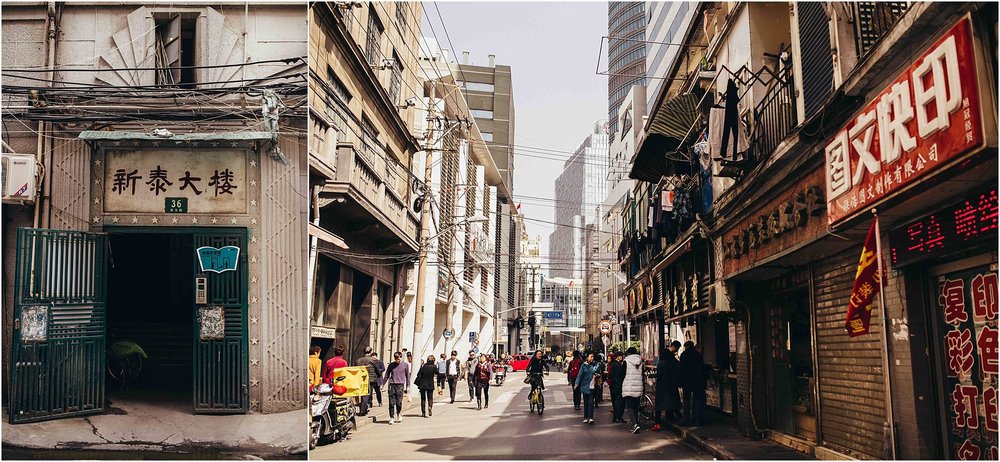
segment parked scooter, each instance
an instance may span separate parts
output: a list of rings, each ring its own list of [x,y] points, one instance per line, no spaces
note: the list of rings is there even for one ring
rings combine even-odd
[[[323,383],[314,388],[311,398],[311,419],[309,449],[314,449],[318,444],[339,441],[348,437],[349,433],[357,429],[356,415],[357,409],[351,398],[338,398],[337,395],[341,395],[347,391],[342,385],[337,384],[333,385]],[[337,377],[336,382],[343,381],[345,376]]]

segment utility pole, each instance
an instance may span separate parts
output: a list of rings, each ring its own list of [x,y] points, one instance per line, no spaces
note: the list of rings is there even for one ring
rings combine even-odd
[[[424,304],[426,280],[430,226],[430,189],[432,181],[433,137],[433,123],[436,118],[436,85],[432,84],[428,108],[427,125],[424,137],[425,165],[423,198],[421,208],[421,223],[418,256],[419,256],[415,302],[415,310],[413,344],[411,346],[411,351],[416,351],[416,334],[423,332],[423,325],[425,308]]]

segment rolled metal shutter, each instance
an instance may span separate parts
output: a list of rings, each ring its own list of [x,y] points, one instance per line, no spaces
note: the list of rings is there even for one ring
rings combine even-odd
[[[821,417],[822,444],[842,453],[859,458],[881,458],[883,453],[883,423],[886,419],[885,399],[881,354],[882,319],[878,305],[873,307],[869,334],[853,338],[849,337],[845,328],[846,315],[861,250],[860,245],[824,260],[815,267],[816,342],[818,365],[818,381]]]

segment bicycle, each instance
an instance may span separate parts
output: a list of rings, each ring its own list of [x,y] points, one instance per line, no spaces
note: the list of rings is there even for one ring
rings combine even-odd
[[[640,420],[649,422],[654,420],[655,407],[652,395],[646,391],[646,380],[643,380],[643,386],[644,390],[642,395],[639,399],[639,412],[638,416]],[[655,390],[655,371],[646,371],[644,374],[645,378],[652,379]]]
[[[106,368],[109,376],[119,383],[123,390],[127,385],[137,380],[142,370],[143,363],[143,359],[148,359],[148,355],[145,352],[137,343],[127,340],[115,341],[107,347],[107,363]]]
[[[542,391],[541,383],[536,384],[538,385],[533,384],[533,390],[529,396],[529,412],[534,412],[537,410],[538,415],[542,415],[544,410],[544,398]],[[532,375],[531,380],[533,381],[537,380],[540,381],[540,378],[536,378]]]

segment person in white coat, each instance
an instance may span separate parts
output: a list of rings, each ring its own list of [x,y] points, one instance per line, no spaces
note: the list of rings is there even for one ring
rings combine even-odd
[[[626,351],[625,364],[625,377],[622,384],[622,396],[625,405],[625,409],[632,411],[632,433],[636,434],[640,431],[638,410],[639,406],[639,400],[642,395],[644,390],[643,363],[636,348],[631,347]]]

